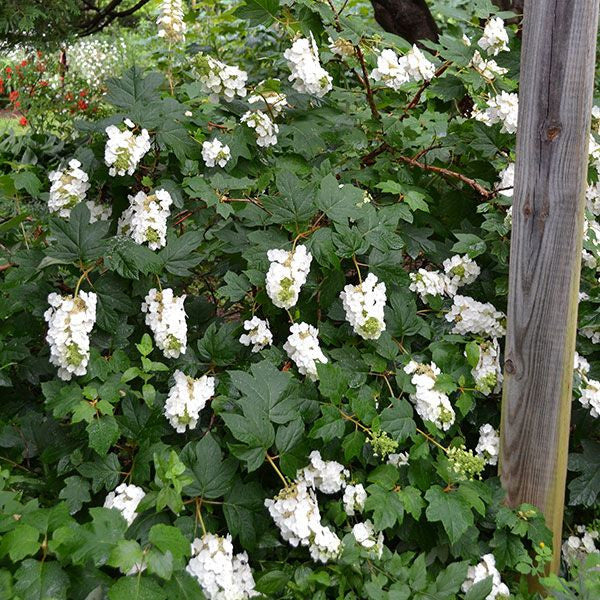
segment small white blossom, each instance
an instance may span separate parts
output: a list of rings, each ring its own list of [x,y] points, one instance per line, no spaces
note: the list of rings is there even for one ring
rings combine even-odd
[[[505,28],[503,20],[499,17],[492,17],[487,23],[484,29],[483,35],[478,42],[478,45],[490,55],[497,55],[502,51],[506,51],[509,49],[508,44],[508,34]]]
[[[149,326],[153,333],[156,345],[167,358],[177,358],[186,352],[187,338],[187,330],[186,315],[184,307],[185,295],[177,297],[169,287],[160,291],[152,287],[141,306],[142,312],[146,313],[145,323]]]
[[[247,95],[246,84],[248,77],[247,73],[235,66],[230,66],[209,56],[205,57],[201,56],[199,61],[200,81],[210,96],[211,102],[218,102],[219,96],[223,96],[225,101],[229,102],[233,100],[235,96],[244,97]]]
[[[475,450],[476,454],[481,457],[490,465],[497,465],[499,452],[499,433],[489,424],[485,424],[479,428],[480,437]]]
[[[330,37],[328,39],[328,47],[332,54],[343,57],[347,57],[354,56],[355,52],[355,48],[351,41],[340,37],[334,40]]]
[[[306,93],[321,98],[332,89],[332,78],[321,65],[317,45],[311,32],[310,38],[300,38],[295,41],[292,46],[284,52],[284,57],[287,61],[292,74],[288,78],[295,90],[301,93]]]
[[[365,339],[378,339],[385,329],[384,310],[386,299],[386,288],[385,283],[379,282],[377,277],[370,272],[366,279],[358,285],[346,285],[340,296],[346,314],[346,318],[356,333]]]
[[[492,81],[496,78],[494,77],[505,75],[508,71],[508,69],[501,67],[492,59],[483,59],[479,51],[475,51],[471,63],[474,69],[480,73],[485,78]]]
[[[508,133],[516,133],[518,121],[518,95],[514,93],[503,92],[488,100],[486,108],[478,108],[473,111],[472,115],[475,120],[482,122],[487,126],[491,126],[497,123],[501,123],[502,127],[500,131]]]
[[[327,358],[323,353],[320,348],[318,340],[318,330],[311,325],[302,322],[291,325],[290,334],[283,348],[287,353],[290,359],[294,361],[300,373],[307,376],[314,381],[318,380],[317,363],[323,364],[328,362]]]
[[[310,268],[312,256],[305,246],[299,245],[291,252],[281,249],[272,249],[268,251],[267,256],[271,264],[266,276],[266,292],[276,307],[288,309],[297,303],[299,294],[302,286],[306,281]]]
[[[500,363],[500,351],[497,339],[494,338],[490,341],[485,341],[478,344],[479,350],[479,360],[477,365],[470,371],[475,381],[475,386],[478,391],[487,396],[493,391],[498,392],[503,379],[502,370]]]
[[[254,130],[257,137],[257,145],[261,147],[268,147],[277,144],[277,135],[279,131],[278,125],[273,122],[269,115],[259,110],[254,111],[248,111],[242,116],[241,121]]]
[[[262,82],[256,87],[257,92],[248,97],[248,104],[262,104],[261,110],[264,112],[270,113],[277,117],[288,105],[287,98],[285,94],[272,90],[260,88],[266,82]]]
[[[496,310],[492,304],[479,302],[468,296],[456,295],[453,299],[453,305],[450,311],[445,317],[447,321],[454,324],[452,332],[461,335],[472,334],[495,338],[501,337],[505,335],[505,328],[503,322],[506,316],[501,312]]]
[[[106,221],[110,219],[112,215],[112,207],[107,204],[98,202],[91,200],[87,200],[86,205],[90,212],[90,224],[95,222],[102,221]]]
[[[459,287],[471,284],[476,280],[480,273],[480,269],[476,262],[467,256],[454,255],[451,258],[444,260],[443,265],[447,280],[447,291],[450,296],[454,295]]]
[[[367,497],[367,494],[362,484],[348,484],[344,491],[343,498],[344,510],[348,516],[353,516],[357,512],[361,512],[364,508]]]
[[[368,520],[362,523],[358,523],[353,526],[352,533],[358,544],[364,548],[372,552],[375,557],[381,558],[383,551],[383,541],[384,543],[383,531],[376,535],[374,527],[371,521]]]
[[[166,417],[178,433],[184,433],[186,429],[193,430],[197,425],[200,413],[204,408],[209,399],[215,394],[215,381],[213,377],[206,376],[196,379],[186,376],[181,370],[176,370],[174,374],[174,383],[169,392],[164,408],[164,413]]]
[[[392,453],[388,455],[387,464],[393,465],[399,468],[403,466],[407,466],[409,463],[409,454],[406,452],[402,453]]]
[[[231,154],[229,146],[224,144],[219,140],[215,138],[213,141],[204,141],[202,145],[202,157],[207,167],[214,167],[218,164],[219,167],[225,167],[231,158]]]
[[[418,272],[409,274],[411,282],[409,286],[410,290],[417,293],[424,302],[428,296],[438,296],[445,295],[448,290],[448,279],[446,275],[436,271],[431,271],[421,268]]]
[[[595,216],[600,216],[600,180],[594,184],[587,185],[586,194],[586,208]]]
[[[239,340],[241,344],[248,346],[252,345],[252,352],[259,352],[267,346],[272,344],[273,336],[270,330],[268,321],[263,320],[255,316],[250,320],[246,320],[243,325],[244,329],[247,333],[241,335]]]
[[[600,223],[594,220],[584,219],[584,247],[582,250],[582,259],[585,267],[593,269],[598,269],[600,266]]]
[[[255,583],[246,552],[234,555],[231,534],[223,537],[210,533],[206,533],[200,538],[196,538],[191,545],[192,555],[186,568],[187,572],[197,580],[207,600],[243,600],[260,595],[255,589]]]
[[[315,494],[306,481],[300,480],[285,488],[274,499],[265,499],[265,505],[279,530],[283,539],[288,542],[294,547],[301,546],[308,547],[313,560],[325,563],[338,557],[341,550],[341,540],[332,530],[321,524],[321,517]]]
[[[119,511],[127,522],[128,525],[131,525],[137,516],[136,510],[139,504],[146,494],[141,487],[134,485],[129,485],[122,483],[113,491],[107,494],[103,507],[114,509]]]
[[[97,298],[94,292],[80,292],[76,297],[70,296],[61,296],[55,292],[48,295],[48,302],[50,306],[44,314],[44,318],[48,324],[46,339],[50,347],[50,362],[58,368],[58,375],[62,380],[69,381],[73,375],[80,376],[86,374],[90,355],[90,346],[89,337],[95,323]]]
[[[437,428],[447,431],[455,421],[455,413],[447,395],[434,389],[437,377],[441,372],[437,365],[433,362],[428,365],[411,361],[403,368],[406,373],[412,375],[411,382],[416,388],[416,392],[409,397],[415,405],[416,411],[423,420],[432,422]]]
[[[128,196],[131,205],[122,213],[118,223],[118,233],[129,236],[139,245],[146,243],[151,250],[157,250],[166,245],[167,221],[170,214],[170,207],[172,203],[171,195],[165,189],[157,189],[153,194],[147,195],[144,191],[140,191],[134,196]]]
[[[87,191],[90,187],[89,180],[87,173],[81,169],[81,163],[75,159],[71,159],[68,164],[68,168],[49,172],[49,178],[51,185],[48,202],[48,208],[50,212],[58,212],[59,216],[68,218],[72,208],[85,199]]]
[[[565,561],[570,568],[585,560],[588,555],[600,551],[600,545],[597,546],[597,541],[600,536],[598,530],[588,529],[581,525],[576,527],[575,534],[569,536],[562,546],[562,553]]]
[[[151,146],[149,134],[146,129],[142,129],[139,134],[135,134],[133,130],[136,126],[128,119],[124,119],[125,128],[122,129],[114,125],[108,126],[105,131],[108,137],[105,147],[105,163],[109,168],[109,175],[114,176],[118,175],[122,176],[126,174],[133,175],[140,161],[146,153],[150,150]]]
[[[428,60],[417,46],[413,45],[412,49],[406,55],[399,57],[392,49],[384,49],[378,57],[377,64],[377,68],[372,71],[371,76],[373,80],[382,82],[385,86],[398,91],[402,85],[410,81],[418,82],[423,80],[428,81],[435,75],[435,66]]]
[[[159,15],[157,19],[158,31],[158,36],[165,39],[171,44],[185,41],[185,36],[186,26],[183,19],[184,15],[182,0],[162,0],[159,9]]]
[[[487,595],[485,600],[499,600],[509,598],[510,592],[508,588],[501,580],[501,576],[495,565],[495,559],[493,554],[487,554],[482,557],[482,561],[475,566],[469,566],[467,573],[467,578],[462,585],[461,590],[466,593],[477,583],[486,579],[491,576],[492,578],[492,591]]]
[[[600,382],[588,377],[590,366],[587,360],[580,356],[576,351],[574,362],[574,372],[575,376],[574,387],[579,393],[579,402],[585,408],[589,409],[591,416],[595,418],[600,417]]]
[[[512,198],[514,190],[515,168],[515,163],[511,162],[499,173],[500,180],[496,186],[498,193],[504,196]]]
[[[309,456],[310,464],[299,472],[298,479],[306,481],[309,486],[326,494],[333,494],[338,492],[343,489],[349,476],[348,470],[342,465],[335,461],[329,461],[323,460],[319,451],[315,450]]]

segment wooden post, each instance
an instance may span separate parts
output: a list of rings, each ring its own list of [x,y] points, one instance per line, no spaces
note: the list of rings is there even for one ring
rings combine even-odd
[[[572,394],[573,364],[576,332],[591,106],[592,102],[599,0],[525,0],[519,100],[519,112],[509,281],[508,322],[504,368],[505,372],[501,426],[500,473],[508,504],[513,507],[525,502],[533,504],[542,510],[553,533],[554,547],[552,568],[555,572],[559,566]]]

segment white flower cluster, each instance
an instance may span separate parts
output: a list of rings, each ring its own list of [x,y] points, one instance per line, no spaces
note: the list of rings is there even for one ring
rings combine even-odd
[[[410,290],[418,294],[425,303],[427,296],[439,296],[447,294],[447,280],[446,275],[438,271],[431,271],[421,268],[415,273],[410,273],[409,275],[411,282],[409,286]]]
[[[600,216],[600,180],[594,184],[587,185],[586,194],[586,206],[587,210],[595,216]]]
[[[406,452],[400,453],[390,453],[387,459],[387,463],[398,468],[409,465],[409,454]]]
[[[210,93],[210,100],[213,102],[218,102],[219,96],[223,96],[225,101],[229,102],[233,100],[236,95],[243,98],[247,95],[246,84],[248,77],[247,73],[236,66],[230,66],[220,61],[209,56],[206,57],[202,56],[200,60],[200,80],[206,91]]]
[[[384,282],[378,282],[378,278],[370,272],[365,280],[358,285],[346,285],[340,296],[346,314],[346,318],[356,333],[365,339],[378,339],[385,329],[384,310],[386,299],[386,287]]]
[[[443,261],[444,272],[447,278],[447,292],[449,296],[455,295],[458,288],[471,284],[476,280],[480,273],[480,268],[475,261],[466,255],[465,256],[455,255],[450,258]]]
[[[434,389],[438,375],[442,373],[435,363],[425,364],[411,361],[403,368],[406,373],[412,375],[411,382],[416,388],[416,392],[410,396],[411,400],[415,405],[416,411],[423,420],[432,422],[437,428],[447,431],[455,421],[455,413],[447,395]]]
[[[298,476],[291,486],[286,487],[273,499],[265,499],[265,505],[280,531],[283,538],[295,547],[301,545],[309,548],[312,559],[324,563],[338,556],[341,549],[341,539],[328,527],[323,526],[315,493],[316,489],[326,494],[334,494],[344,490],[343,501],[345,511],[350,517],[363,510],[367,495],[362,484],[348,484],[349,472],[339,462],[323,460],[319,451],[313,451],[309,456],[310,464],[299,471]],[[382,549],[383,539],[382,533],[379,537],[379,544]],[[374,535],[372,524],[369,532]],[[380,556],[379,549],[375,552]],[[374,548],[375,544],[368,546]]]
[[[347,57],[355,55],[355,48],[351,41],[347,39],[340,37],[334,40],[330,37],[328,39],[328,47],[330,51],[333,54],[343,57]]]
[[[187,338],[187,332],[186,315],[184,307],[185,295],[176,297],[171,288],[165,288],[162,292],[153,287],[148,293],[141,307],[142,312],[146,313],[145,323],[149,326],[153,333],[156,344],[167,358],[177,358],[186,352]]]
[[[443,262],[444,273],[437,271],[428,271],[421,268],[415,273],[410,273],[411,284],[409,285],[409,289],[417,293],[424,302],[428,296],[433,296],[446,295],[452,298],[457,292],[459,287],[473,283],[480,274],[480,269],[476,262],[467,256],[455,255]]]
[[[479,343],[479,360],[477,364],[471,371],[475,384],[477,390],[486,396],[493,392],[498,392],[503,378],[500,362],[500,349],[497,339],[493,338],[492,340]]]
[[[374,81],[381,81],[385,86],[397,91],[404,84],[411,81],[419,82],[423,80],[428,81],[435,75],[435,67],[415,44],[412,48],[406,55],[399,57],[392,49],[384,49],[378,57],[377,64],[377,68],[372,71],[371,76]]]
[[[319,345],[318,336],[318,330],[313,326],[303,322],[292,324],[290,329],[290,333],[283,347],[289,357],[296,365],[300,373],[307,376],[313,381],[318,380],[317,363],[323,364],[328,362],[327,358],[323,353]]]
[[[300,38],[295,41],[292,46],[284,52],[284,57],[287,61],[292,74],[288,78],[293,84],[293,88],[300,93],[306,93],[321,98],[332,89],[332,78],[321,66],[319,57],[318,48],[311,32],[310,38]]]
[[[291,252],[281,249],[272,249],[268,251],[267,256],[271,264],[266,276],[266,292],[276,307],[288,309],[294,306],[297,302],[300,290],[306,281],[310,268],[312,256],[305,246],[299,245]]]
[[[562,551],[563,557],[568,566],[572,567],[585,560],[588,554],[600,552],[600,545],[596,546],[596,542],[600,537],[598,530],[587,529],[581,525],[576,527],[575,531],[577,535],[574,534],[569,536],[562,546]]]
[[[481,562],[475,566],[469,566],[467,573],[467,578],[462,585],[461,590],[466,593],[477,583],[486,579],[492,576],[492,591],[487,595],[485,600],[499,600],[510,597],[510,592],[507,586],[501,580],[501,576],[495,565],[495,559],[492,553],[482,556]]]
[[[508,133],[516,133],[518,121],[518,94],[502,91],[501,93],[488,100],[486,108],[478,108],[473,111],[472,115],[475,120],[482,122],[487,126],[491,126],[497,123],[502,123],[501,131]]]
[[[239,340],[241,344],[248,346],[253,345],[252,352],[259,352],[267,346],[272,344],[273,336],[270,330],[268,321],[259,318],[255,316],[250,320],[245,320],[243,326],[245,331],[248,332],[241,335]]]
[[[200,538],[196,538],[191,545],[192,555],[186,568],[187,572],[197,580],[207,600],[242,600],[260,595],[255,589],[255,584],[252,572],[248,563],[248,557],[246,552],[234,555],[231,534],[223,537],[210,533],[206,533]]]
[[[73,76],[83,80],[94,90],[103,87],[107,79],[115,74],[126,62],[127,45],[124,39],[111,35],[106,37],[100,36],[86,36],[67,46],[67,55],[69,63],[69,69],[66,77]]]
[[[139,504],[146,494],[141,487],[134,485],[129,485],[122,483],[113,491],[107,494],[103,507],[118,510],[130,526],[137,516],[136,510]]]
[[[335,461],[326,461],[322,459],[319,451],[313,451],[309,456],[310,464],[299,472],[299,478],[306,482],[310,487],[318,490],[326,494],[333,494],[338,492],[345,487],[349,474],[348,470],[342,465]]]
[[[496,186],[498,193],[504,196],[512,198],[514,190],[515,168],[515,163],[511,162],[499,173],[500,180]]]
[[[490,55],[496,55],[503,51],[509,50],[508,43],[508,35],[504,25],[504,21],[499,17],[493,17],[487,22],[482,36],[478,42],[479,47],[486,51]]]
[[[479,428],[480,437],[475,450],[476,454],[485,460],[486,464],[492,465],[497,465],[499,452],[499,434],[493,427],[491,424],[485,424]]]
[[[157,189],[154,194],[146,195],[145,191],[140,191],[134,196],[129,196],[130,205],[122,214],[118,223],[118,233],[129,236],[139,245],[146,243],[151,250],[157,250],[166,245],[167,219],[170,214],[170,207],[172,203],[171,195],[165,189]]]
[[[579,401],[582,406],[590,411],[591,416],[595,418],[600,417],[600,381],[594,380],[588,377],[590,366],[586,359],[575,353],[575,364],[574,369],[576,377],[575,380],[575,386],[579,393]]]
[[[456,295],[453,299],[453,305],[449,313],[445,316],[446,320],[454,324],[452,332],[461,335],[474,334],[486,337],[497,338],[505,335],[505,328],[503,324],[505,316],[502,312],[496,310],[492,304],[479,302],[468,296]]]
[[[471,63],[474,69],[479,72],[482,76],[490,81],[494,80],[496,76],[500,76],[505,75],[508,71],[508,69],[499,66],[494,59],[484,59],[478,51],[475,50]]]
[[[583,265],[592,269],[598,269],[600,266],[600,223],[594,220],[584,219],[584,246],[588,247],[582,249],[582,255]]]
[[[214,167],[218,164],[219,167],[225,167],[231,158],[231,152],[229,146],[222,143],[219,139],[216,138],[211,141],[204,141],[202,145],[202,157],[207,167]]]
[[[344,491],[343,498],[344,510],[348,516],[354,516],[356,512],[361,512],[364,508],[367,497],[367,494],[362,484],[348,484]]]
[[[174,383],[169,392],[164,408],[164,413],[166,417],[178,433],[184,433],[187,429],[194,430],[198,422],[200,413],[204,408],[208,400],[215,394],[215,379],[206,375],[196,379],[186,376],[181,370],[176,370],[174,374]]]
[[[257,145],[261,147],[268,147],[277,144],[277,135],[279,132],[279,127],[273,121],[269,115],[259,110],[254,111],[248,111],[242,116],[241,121],[254,130],[257,137]]]
[[[299,545],[309,548],[310,554],[314,561],[326,562],[337,557],[341,550],[341,541],[334,531],[321,524],[321,516],[315,493],[306,481],[299,479],[291,485],[285,488],[274,498],[265,500],[265,505],[279,530],[283,539],[295,547]]]
[[[149,134],[146,129],[142,129],[139,134],[134,134],[135,124],[130,120],[125,118],[124,123],[126,128],[122,129],[114,125],[108,126],[105,131],[108,136],[105,148],[105,163],[109,168],[109,175],[114,176],[118,175],[122,176],[126,174],[132,175],[143,157],[151,149],[151,144]]]
[[[364,522],[355,524],[352,529],[352,533],[358,544],[372,553],[374,557],[380,559],[383,553],[383,543],[384,541],[383,532],[379,532],[378,536],[371,521],[367,520]]]
[[[98,202],[91,200],[87,200],[86,205],[90,212],[90,224],[99,221],[105,221],[110,219],[112,215],[112,207],[109,205],[104,203]]]
[[[49,294],[48,301],[50,306],[44,314],[44,318],[48,324],[46,339],[50,347],[50,362],[58,368],[58,376],[65,381],[69,381],[73,375],[80,376],[86,374],[90,353],[90,346],[89,337],[96,319],[96,308],[97,298],[94,292],[80,292],[77,296],[62,296],[56,293]]]
[[[158,26],[158,36],[165,39],[171,44],[185,41],[185,36],[186,26],[183,19],[184,13],[182,0],[162,0],[159,9],[159,15],[156,22]]]
[[[87,191],[90,187],[89,180],[87,173],[81,169],[81,163],[75,159],[71,159],[68,164],[68,168],[49,172],[49,178],[51,185],[48,202],[48,208],[50,212],[58,212],[59,216],[68,218],[72,208],[85,199]]]

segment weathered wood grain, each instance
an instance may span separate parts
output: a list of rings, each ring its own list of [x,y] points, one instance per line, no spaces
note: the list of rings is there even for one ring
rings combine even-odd
[[[508,326],[504,367],[505,371],[501,431],[500,474],[510,507],[527,501],[543,510],[554,535],[554,569],[558,567],[564,501],[579,283],[585,191],[598,17],[598,0],[525,0],[519,100],[519,118],[509,281]]]

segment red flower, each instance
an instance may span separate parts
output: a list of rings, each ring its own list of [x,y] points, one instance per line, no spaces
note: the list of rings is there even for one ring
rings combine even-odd
[[[79,92],[79,96],[82,98],[86,96],[87,93],[86,90],[83,90]]]
[[[73,94],[71,92],[67,92],[65,95],[65,99],[68,101],[72,101],[74,98],[73,99]]]
[[[27,124],[27,119],[25,117],[21,117],[19,121],[19,124],[22,126],[26,126]]]
[[[12,71],[11,67],[7,66],[5,69],[5,71],[9,77],[12,72]]]
[[[27,66],[28,62],[27,60],[23,60],[20,65],[22,67],[23,67]]]
[[[37,53],[38,60],[39,59],[41,59],[43,55],[43,53],[42,52],[38,50]]]
[[[15,90],[16,91],[11,91],[9,95],[9,100],[10,102],[14,102],[18,99],[19,95],[19,92]]]
[[[18,101],[14,102],[14,106],[15,108],[19,108],[20,107],[20,103],[21,102]]]
[[[41,81],[40,82],[40,87],[47,87],[48,85],[48,81],[44,80],[43,80]]]
[[[78,102],[78,106],[81,111],[85,110],[89,107],[88,103],[83,100],[79,100]]]

